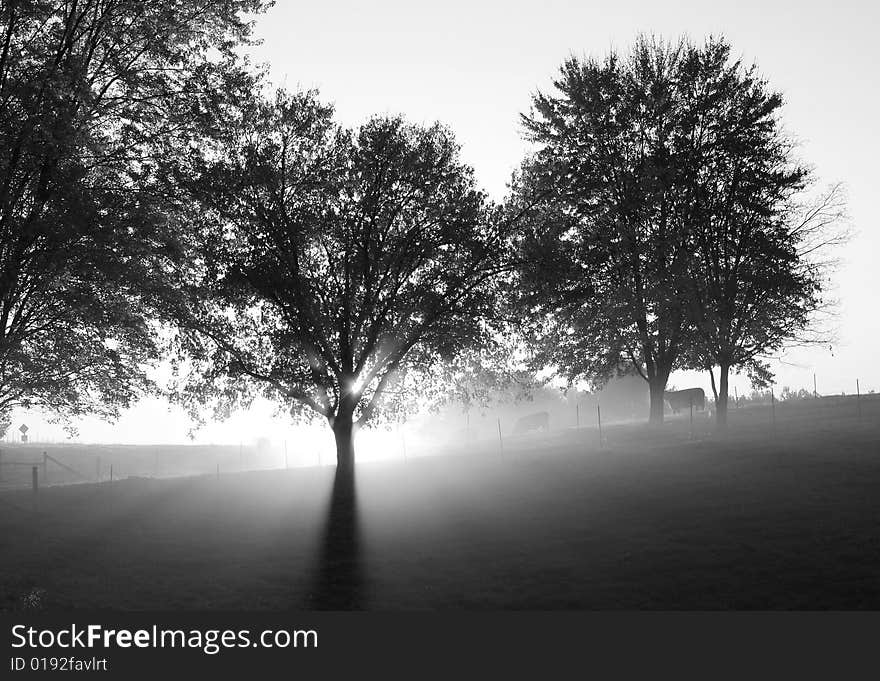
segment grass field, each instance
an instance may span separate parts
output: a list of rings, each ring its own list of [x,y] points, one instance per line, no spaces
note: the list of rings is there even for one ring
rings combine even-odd
[[[602,448],[593,427],[506,440],[503,454],[493,445],[454,455],[357,466],[357,533],[341,569],[356,573],[359,607],[371,609],[880,609],[880,400],[863,398],[861,419],[851,398],[831,398],[776,405],[775,426],[768,406],[734,410],[728,435],[719,438],[701,418],[692,439],[687,417],[670,420],[660,431],[643,426],[609,426]],[[322,607],[313,600],[321,569],[333,469],[317,467],[162,479],[139,478],[43,488],[35,499],[29,490],[4,491],[0,496],[0,609],[290,609]]]

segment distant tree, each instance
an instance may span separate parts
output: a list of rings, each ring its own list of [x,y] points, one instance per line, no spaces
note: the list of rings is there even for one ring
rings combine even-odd
[[[334,125],[331,110],[318,102],[313,93],[280,95],[272,102],[254,101],[226,131],[221,143],[193,159],[181,175],[196,178],[189,186],[197,206],[187,303],[177,310],[180,328],[179,345],[191,367],[181,395],[195,409],[211,403],[220,414],[260,393],[289,405],[293,414],[313,414],[329,423],[336,439],[338,469],[349,470],[354,462],[354,433],[372,419],[396,414],[408,404],[441,388],[440,364],[468,348],[491,343],[489,320],[494,316],[499,274],[506,269],[506,224],[476,188],[471,169],[463,165],[451,133],[439,125],[420,127],[396,118],[373,118],[354,132]]]
[[[794,143],[782,130],[778,115],[784,100],[757,76],[757,70],[730,58],[730,46],[723,40],[711,39],[702,47],[689,46],[680,67],[681,89],[687,126],[697,133],[682,141],[677,152],[688,160],[680,165],[684,223],[690,245],[684,291],[696,339],[695,352],[711,375],[718,424],[723,427],[727,420],[729,370],[745,369],[757,385],[767,385],[771,375],[763,358],[793,341],[827,342],[825,337],[810,327],[816,313],[826,307],[823,291],[828,272],[828,249],[847,237],[842,226],[846,208],[840,186],[834,186],[813,200],[801,198],[810,181],[810,171],[793,158]],[[718,367],[718,384],[711,367]]]
[[[598,385],[629,366],[649,383],[651,422],[663,421],[663,390],[681,355],[686,341],[687,308],[680,294],[680,279],[686,270],[687,244],[674,211],[682,207],[675,197],[678,159],[672,152],[679,137],[689,134],[679,107],[678,69],[685,46],[640,39],[626,60],[613,53],[603,60],[571,58],[565,62],[555,83],[556,95],[536,94],[531,113],[522,117],[528,139],[539,146],[515,182],[512,202],[531,206],[531,232],[521,240],[523,307],[529,313],[538,360],[554,366],[571,380],[587,379]]]
[[[532,400],[535,394],[544,390],[546,381],[539,378],[525,366],[521,339],[506,325],[506,321],[499,315],[496,337],[489,342],[458,355],[454,362],[445,363],[439,366],[440,385],[444,387],[428,408],[439,409],[450,403],[458,405],[463,412],[484,414],[489,410],[500,405]]]
[[[813,393],[803,388],[796,391],[791,390],[788,386],[784,386],[779,396],[780,401],[799,401],[813,398]]]
[[[174,250],[150,186],[155,157],[188,148],[188,131],[204,110],[203,101],[228,90],[232,80],[243,78],[236,65],[235,47],[248,39],[249,27],[238,13],[260,11],[260,0],[192,1],[81,0],[77,1],[11,0],[0,4],[0,333],[0,414],[14,407],[40,407],[65,420],[88,412],[111,418],[149,386],[144,367],[157,356],[148,316],[154,292],[163,286],[161,271]]]

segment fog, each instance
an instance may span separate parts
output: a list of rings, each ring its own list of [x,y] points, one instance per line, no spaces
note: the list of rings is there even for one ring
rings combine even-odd
[[[876,554],[863,551],[877,533],[874,489],[880,482],[880,465],[876,457],[880,402],[872,397],[801,399],[772,404],[752,403],[732,411],[729,433],[717,434],[708,418],[691,421],[688,414],[669,415],[661,429],[626,420],[626,396],[615,402],[610,391],[602,442],[594,423],[560,423],[571,405],[564,400],[510,405],[474,420],[476,440],[438,442],[451,414],[438,414],[421,436],[383,461],[359,458],[353,476],[340,478],[330,461],[283,465],[277,447],[125,448],[47,447],[50,458],[44,469],[39,454],[44,448],[3,447],[4,460],[31,459],[37,464],[40,489],[30,490],[30,465],[18,481],[13,466],[0,464],[4,560],[0,575],[10,607],[68,608],[281,609],[292,607],[347,609],[538,608],[821,608],[878,607]],[[544,406],[551,413],[550,430],[512,434],[503,425]],[[163,478],[162,461],[191,469]],[[92,481],[94,456],[103,456],[100,482]],[[366,431],[358,436],[358,448],[371,441]],[[147,470],[159,454],[158,476]],[[502,440],[491,428],[502,418]],[[78,480],[62,464],[90,479]]]

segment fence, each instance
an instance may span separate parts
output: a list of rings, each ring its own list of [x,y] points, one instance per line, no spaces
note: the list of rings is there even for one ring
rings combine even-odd
[[[116,445],[88,445],[73,443],[52,445],[8,444],[0,447],[0,489],[26,488],[32,485],[32,468],[37,467],[39,486],[99,482],[135,477],[146,478],[174,477],[312,466],[329,463],[333,459],[311,447],[289,447],[285,440],[272,445]]]
[[[32,453],[15,449],[11,454],[8,448],[0,451],[0,487],[21,487],[29,481],[35,488],[40,484],[45,485],[50,484],[50,470],[57,474],[52,482],[59,483],[84,482],[90,481],[88,477],[73,467],[44,451],[38,458],[23,459],[23,455]]]
[[[153,478],[220,474],[266,469],[279,469],[332,464],[336,458],[327,446],[324,451],[298,443],[288,447],[286,440],[262,445],[152,445],[13,444],[0,447],[0,489],[27,488],[33,486],[35,470],[37,486],[97,482],[134,477]],[[639,439],[646,418],[635,422],[607,418],[605,404],[569,403],[570,418],[550,416],[550,431],[517,433],[515,416],[488,417],[480,429],[467,414],[461,417],[468,425],[462,434],[449,427],[447,431],[461,436],[442,439],[400,427],[380,446],[383,456],[403,462],[426,456],[451,455],[499,457],[541,452],[545,449],[616,452]],[[730,433],[770,424],[779,435],[810,430],[815,423],[868,426],[880,423],[880,394],[865,391],[854,381],[855,392],[850,395],[817,395],[786,392],[781,395],[772,389],[745,397],[734,394],[728,414]],[[715,427],[710,411],[699,413],[686,407],[680,414],[667,416],[667,424],[656,437],[684,441],[714,437]],[[360,460],[368,459],[367,440],[359,439]]]

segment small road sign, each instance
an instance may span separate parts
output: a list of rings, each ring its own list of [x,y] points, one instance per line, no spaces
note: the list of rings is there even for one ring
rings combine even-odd
[[[27,425],[23,424],[19,427],[19,429],[22,434],[26,433],[29,429]]]

